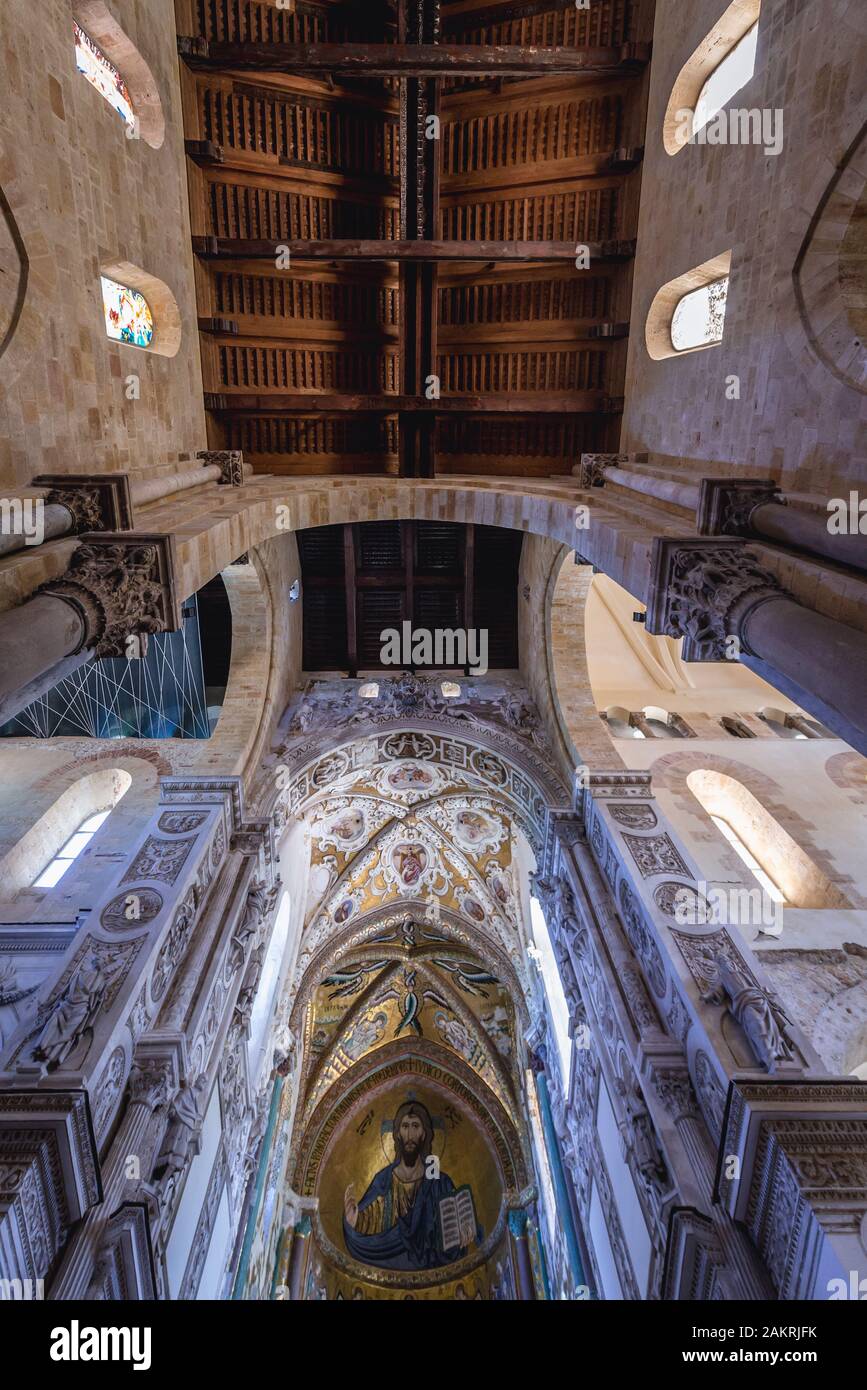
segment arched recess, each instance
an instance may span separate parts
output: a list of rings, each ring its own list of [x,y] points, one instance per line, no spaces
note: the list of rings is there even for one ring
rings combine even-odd
[[[4,354],[11,342],[19,325],[26,298],[29,278],[29,259],[26,247],[16,220],[4,191],[0,188],[0,292],[0,358]]]
[[[787,903],[793,907],[835,909],[852,907],[848,899],[746,786],[726,773],[704,767],[691,771],[686,778],[687,786],[709,816],[716,816],[727,823],[781,891]]]
[[[663,143],[668,155],[675,155],[690,141],[681,113],[694,110],[705,82],[730,52],[760,18],[761,0],[733,0],[681,69],[673,85],[663,121]]]
[[[863,126],[843,157],[814,214],[792,272],[797,305],[810,348],[823,365],[840,381],[862,393],[867,393],[867,164],[867,125]]]
[[[104,0],[74,0],[72,11],[73,18],[103,52],[123,78],[129,90],[135,114],[137,135],[151,148],[160,149],[165,139],[165,118],[156,80],[150,67],[136,46],[113,16]]]
[[[176,298],[166,283],[158,277],[127,261],[116,261],[100,265],[100,276],[137,291],[146,299],[154,318],[154,336],[149,346],[134,349],[170,358],[175,357],[180,350],[182,335],[182,317]]]
[[[67,788],[6,855],[0,864],[0,883],[3,896],[8,898],[32,884],[36,877],[84,821],[95,813],[113,808],[132,785],[132,775],[120,767],[106,767],[80,778]]]
[[[708,343],[680,350],[675,347],[672,338],[672,323],[676,309],[683,298],[692,292],[713,284],[730,275],[732,252],[728,250],[689,270],[661,287],[652,301],[645,324],[645,341],[648,354],[654,361],[686,356],[693,352],[706,350],[710,347],[719,346],[719,342]]]

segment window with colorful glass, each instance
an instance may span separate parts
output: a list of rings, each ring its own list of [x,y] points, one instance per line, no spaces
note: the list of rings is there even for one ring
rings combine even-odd
[[[149,304],[140,292],[102,275],[101,282],[106,331],[109,338],[143,349],[149,348],[154,338],[154,320]]]
[[[136,118],[129,89],[118,71],[106,56],[80,26],[73,20],[74,42],[77,68],[129,126],[135,127]]]

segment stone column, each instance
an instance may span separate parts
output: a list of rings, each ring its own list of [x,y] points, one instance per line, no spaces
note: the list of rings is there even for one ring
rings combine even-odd
[[[857,534],[848,535],[831,533],[828,527],[828,515],[788,505],[777,484],[771,480],[742,480],[709,478],[702,480],[696,515],[698,534],[714,536],[763,536],[784,546],[803,550],[860,570],[867,570],[867,535]]]
[[[11,718],[65,673],[55,669],[67,659],[89,651],[98,658],[141,656],[145,654],[147,634],[177,630],[180,626],[179,603],[174,586],[174,541],[172,536],[119,533],[86,533],[72,555],[65,574],[43,585],[32,598],[0,615],[0,645],[4,658],[0,670],[0,723]]]
[[[580,465],[572,471],[580,478],[582,487],[601,487],[608,481],[649,497],[679,506],[691,512],[695,511],[699,502],[699,488],[692,484],[635,472],[625,465],[647,463],[648,454],[583,454]]]
[[[310,1213],[304,1213],[295,1225],[292,1238],[292,1245],[289,1259],[288,1284],[290,1301],[301,1301],[303,1297],[303,1282],[312,1232],[312,1219]]]
[[[41,475],[33,480],[32,487],[46,489],[44,496],[22,499],[22,507],[37,507],[41,509],[42,542],[68,535],[92,532],[116,532],[132,529],[133,519],[129,480],[126,474],[106,475],[58,474]],[[26,548],[29,542],[21,531],[0,536],[0,557]]]
[[[780,691],[807,709],[861,753],[867,755],[867,706],[863,697],[867,684],[867,634],[801,605],[737,538],[700,538],[655,540],[650,587],[647,603],[647,631],[684,638],[682,659],[690,661],[740,660]]]
[[[518,1293],[520,1301],[536,1301],[536,1289],[532,1266],[532,1260],[529,1247],[528,1216],[526,1209],[520,1208],[509,1212],[508,1223],[515,1266]]]

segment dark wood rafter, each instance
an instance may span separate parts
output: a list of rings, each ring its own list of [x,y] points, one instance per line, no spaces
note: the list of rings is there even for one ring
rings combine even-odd
[[[622,77],[641,72],[649,60],[649,46],[631,43],[597,49],[533,48],[499,45],[442,45],[432,42],[385,44],[285,44],[229,43],[181,36],[178,41],[179,54],[191,68],[333,76],[339,78],[389,77],[387,78],[477,76],[496,78],[561,75],[595,81],[604,77]]]
[[[629,260],[634,256],[635,239],[579,243],[575,241],[537,241],[343,240],[302,241],[289,239],[284,242],[199,236],[193,238],[194,251],[204,260],[256,260],[269,261],[276,265],[280,248],[288,252],[291,261],[428,262],[575,262],[579,246],[586,246],[590,263]]]
[[[487,395],[456,395],[429,400],[425,395],[382,395],[276,392],[271,394],[239,392],[207,393],[205,399],[206,408],[217,413],[291,413],[301,415],[324,415],[354,413],[369,413],[410,415],[432,419],[438,416],[473,414],[511,415],[597,413],[614,413],[621,409],[622,401],[601,391],[571,391],[567,393],[494,393]]]
[[[437,237],[439,224],[440,140],[440,83],[436,78],[412,76],[401,83],[400,104],[401,158],[401,239],[408,242],[433,242]],[[434,261],[406,261],[400,264],[401,390],[407,396],[422,399],[435,380],[437,352],[437,265]],[[436,421],[429,413],[402,412],[399,418],[399,472],[402,477],[433,477],[436,471],[435,445]],[[401,43],[413,46],[438,43],[440,28],[440,0],[398,0],[398,36]]]

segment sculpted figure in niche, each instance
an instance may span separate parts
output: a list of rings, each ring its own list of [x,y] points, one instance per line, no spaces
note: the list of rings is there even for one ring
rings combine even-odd
[[[205,1085],[205,1077],[200,1077],[193,1087],[183,1083],[169,1109],[168,1121],[155,1165],[151,1177],[151,1182],[167,1184],[175,1175],[184,1171],[201,1127],[200,1103],[202,1091]]]
[[[791,1060],[794,1055],[788,1033],[791,1022],[780,1006],[753,981],[745,978],[725,956],[718,955],[715,962],[717,983],[702,996],[705,1002],[720,1005],[727,1004],[734,1019],[741,1026],[757,1062],[770,1073],[774,1072],[779,1061]]]
[[[353,1184],[347,1187],[344,1198],[343,1232],[347,1250],[356,1260],[381,1268],[410,1271],[434,1268],[454,1262],[464,1256],[471,1241],[482,1237],[476,1224],[470,1189],[465,1187],[456,1192],[452,1179],[444,1172],[428,1177],[434,1134],[433,1122],[427,1107],[416,1101],[407,1101],[398,1108],[392,1124],[395,1160],[376,1174],[360,1200],[356,1200]],[[450,1221],[456,1207],[456,1195],[465,1215],[459,1214],[453,1226]],[[447,1244],[443,1232],[455,1231],[455,1239]],[[470,1216],[473,1230],[469,1230],[466,1216]]]
[[[45,1063],[50,1072],[62,1065],[74,1050],[87,1030],[92,1026],[102,1006],[110,984],[123,965],[123,961],[100,961],[98,954],[94,953],[82,960],[54,1004],[33,1052],[34,1059]]]

